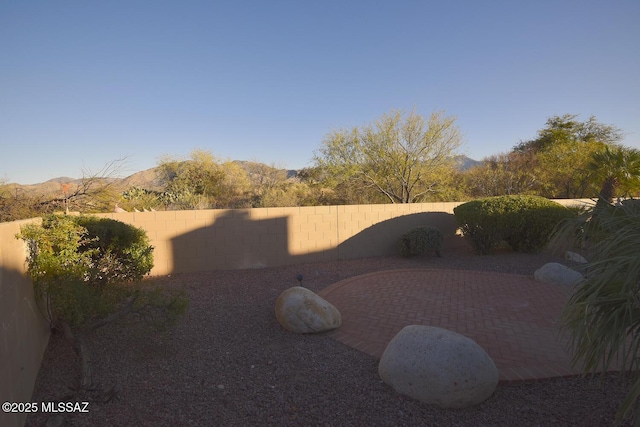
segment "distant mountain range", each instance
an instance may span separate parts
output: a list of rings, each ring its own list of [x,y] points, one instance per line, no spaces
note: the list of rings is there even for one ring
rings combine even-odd
[[[464,171],[474,167],[482,164],[483,162],[472,159],[464,155],[460,155],[455,157],[456,164],[458,169],[462,171]]]
[[[67,177],[57,177],[38,184],[26,185],[14,183],[6,184],[5,189],[15,192],[22,192],[30,196],[59,197],[61,193],[63,185],[68,184],[72,186],[80,185],[84,179],[79,179]],[[138,187],[150,190],[161,191],[163,188],[162,183],[158,174],[158,167],[154,167],[140,172],[135,173],[125,178],[98,178],[104,182],[109,182],[123,191],[132,187]],[[455,158],[456,164],[458,169],[463,171],[483,163],[462,155]],[[235,161],[248,172],[252,171],[255,163],[246,161]],[[288,179],[292,179],[296,177],[299,171],[297,170],[286,170],[286,175]],[[260,165],[265,168],[271,168],[270,166],[264,165]]]

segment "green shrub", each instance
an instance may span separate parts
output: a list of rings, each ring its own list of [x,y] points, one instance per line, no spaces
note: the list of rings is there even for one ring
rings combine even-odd
[[[123,282],[140,280],[153,268],[153,248],[144,230],[113,219],[88,216],[71,217],[79,226],[84,227],[91,238],[80,250],[87,251],[95,251],[94,261],[97,269],[103,273],[96,280],[112,282]]]
[[[443,236],[439,229],[427,226],[425,227],[418,227],[402,235],[398,242],[399,250],[401,256],[406,257],[425,254],[429,251],[434,250],[438,256],[442,256],[441,252],[442,250]]]
[[[573,211],[557,203],[541,197],[533,196],[516,195],[484,198],[465,203],[455,208],[454,213],[459,226],[465,236],[470,238],[472,246],[477,253],[484,254],[490,253],[497,245],[504,241],[515,251],[526,252],[536,252],[542,249],[548,242],[555,227],[564,220],[576,216]]]
[[[62,321],[74,326],[80,326],[88,320],[103,317],[114,311],[123,300],[137,293],[137,287],[126,284],[139,280],[150,271],[153,265],[153,249],[144,231],[127,224],[109,219],[84,216],[68,216],[50,215],[43,218],[42,224],[28,224],[22,227],[17,237],[29,242],[28,270],[34,284],[35,291],[46,303],[43,312],[53,325]]]
[[[42,224],[31,223],[24,226],[16,237],[25,240],[29,246],[28,268],[40,308],[52,329],[61,330],[80,360],[81,378],[77,394],[83,396],[90,390],[101,401],[112,392],[100,392],[93,383],[90,350],[86,343],[87,335],[99,328],[133,313],[146,320],[150,318],[157,327],[167,326],[185,312],[189,300],[184,293],[143,285],[139,280],[150,271],[153,265],[153,248],[143,230],[115,220],[81,216],[61,216],[51,215],[43,218]]]

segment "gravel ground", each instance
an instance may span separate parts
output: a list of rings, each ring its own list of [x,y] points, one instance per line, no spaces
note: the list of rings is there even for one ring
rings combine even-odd
[[[441,410],[399,395],[379,380],[376,359],[322,335],[296,335],[281,328],[275,319],[274,302],[282,291],[297,284],[295,276],[302,273],[304,286],[316,291],[345,278],[373,271],[406,268],[449,268],[491,271],[531,275],[541,264],[559,259],[551,254],[530,255],[509,253],[478,257],[465,252],[440,257],[406,259],[386,257],[258,269],[182,274],[152,279],[163,285],[188,289],[190,308],[178,325],[165,333],[154,332],[138,324],[110,325],[98,331],[90,344],[94,361],[94,379],[105,386],[120,384],[120,397],[107,403],[90,402],[87,413],[67,414],[64,419],[68,426],[176,426],[181,425],[210,426],[442,426],[604,426],[613,424],[615,411],[628,389],[628,382],[616,375],[609,376],[604,383],[583,378],[559,379],[513,385],[499,385],[493,396],[481,404],[462,410]],[[61,335],[53,335],[45,354],[33,398],[33,402],[48,402],[59,398],[78,378],[76,357]],[[26,426],[45,426],[48,414],[29,415]],[[49,421],[63,421],[62,417],[49,417]]]

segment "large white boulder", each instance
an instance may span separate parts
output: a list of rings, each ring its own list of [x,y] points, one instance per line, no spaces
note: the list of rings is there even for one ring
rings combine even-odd
[[[584,278],[582,274],[570,268],[559,263],[547,263],[534,272],[534,276],[535,280],[545,283],[567,286],[572,286],[581,282]]]
[[[287,330],[298,333],[316,333],[338,328],[341,324],[341,316],[337,308],[313,292],[303,287],[297,286],[286,290],[277,298],[275,311],[276,317],[280,324]]]
[[[463,408],[480,403],[492,395],[499,381],[499,373],[492,359],[477,343],[469,338],[455,332],[440,328],[421,325],[410,325],[402,329],[388,344],[379,363],[378,371],[381,379],[400,393],[425,403],[435,405],[442,408]]]

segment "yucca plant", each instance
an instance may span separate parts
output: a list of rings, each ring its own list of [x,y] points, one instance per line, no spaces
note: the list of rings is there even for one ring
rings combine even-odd
[[[555,243],[579,236],[579,243],[588,250],[590,262],[584,266],[586,279],[578,285],[565,307],[562,318],[563,327],[571,334],[571,347],[574,366],[581,365],[584,373],[606,372],[610,369],[621,368],[622,372],[636,372],[640,365],[640,205],[637,200],[628,200],[617,207],[607,203],[600,203],[576,220],[565,223],[556,234]],[[633,416],[636,425],[640,425],[640,408],[638,404],[640,396],[640,378],[638,378],[622,403],[616,416],[618,422]]]

